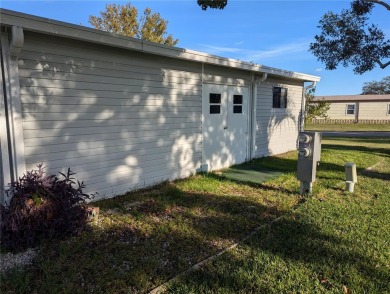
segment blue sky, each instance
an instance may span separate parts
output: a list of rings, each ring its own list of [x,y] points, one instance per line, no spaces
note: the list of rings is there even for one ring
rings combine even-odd
[[[330,95],[359,94],[364,82],[381,79],[385,76],[390,75],[390,68],[382,69],[377,68],[370,72],[360,75],[355,75],[351,67],[347,68],[341,67],[333,71],[326,71],[323,66],[308,50],[309,45],[314,39],[314,35],[319,32],[317,25],[322,15],[330,10],[337,12],[349,7],[351,1],[321,1],[317,0],[307,1],[293,1],[229,0],[228,5],[224,10],[212,10],[202,11],[195,0],[182,0],[170,1],[166,0],[148,1],[135,0],[130,2],[139,9],[141,14],[145,7],[149,7],[155,12],[159,12],[163,18],[169,21],[168,30],[174,37],[179,39],[178,46],[222,56],[284,69],[320,76],[322,81],[317,84],[317,95]],[[0,0],[0,7],[13,10],[81,25],[89,26],[88,19],[89,15],[98,15],[100,11],[104,9],[106,3],[126,3],[126,1],[58,1],[54,0],[46,1],[8,1]],[[379,5],[374,11],[372,16],[373,22],[379,25],[390,36],[390,22],[389,13]]]

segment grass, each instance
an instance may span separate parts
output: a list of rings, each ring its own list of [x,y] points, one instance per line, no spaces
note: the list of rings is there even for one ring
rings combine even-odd
[[[253,292],[260,293],[339,293],[348,289],[355,293],[389,293],[390,289],[388,284],[390,267],[390,140],[383,138],[334,138],[323,140],[322,158],[312,196],[303,198],[298,194],[299,184],[295,177],[296,153],[292,152],[279,156],[255,160],[249,164],[269,169],[276,168],[284,174],[276,179],[260,184],[245,183],[222,178],[215,174],[196,175],[188,179],[162,184],[150,189],[129,193],[123,196],[94,203],[101,208],[100,221],[80,236],[59,242],[43,244],[35,264],[26,270],[16,270],[1,276],[1,292],[76,293],[93,292],[97,293],[146,292],[187,269],[198,262],[240,240],[255,228],[259,228],[256,234],[234,249],[229,251],[197,271],[190,273],[168,285],[167,293],[206,293],[210,292],[227,293]],[[348,161],[356,162],[358,169],[359,180],[354,194],[347,194],[344,190],[344,164]],[[364,170],[374,165],[372,170]]]
[[[305,129],[309,131],[368,131],[366,132],[375,131],[390,131],[390,124],[308,124],[306,128]]]

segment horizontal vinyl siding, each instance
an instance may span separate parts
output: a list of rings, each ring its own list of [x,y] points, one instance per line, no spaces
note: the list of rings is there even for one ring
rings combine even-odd
[[[327,111],[327,115],[329,119],[349,119],[354,120],[355,118],[355,114],[346,114],[346,108],[348,107],[346,106],[351,104],[356,105],[354,102],[349,103],[343,102],[341,103],[331,103],[330,106],[329,110]],[[355,105],[355,110],[357,109]]]
[[[388,113],[388,108],[390,104],[390,100],[389,102],[360,102],[359,105],[359,121],[360,119],[379,120],[390,120],[390,116]]]
[[[202,162],[201,97],[201,65],[194,63],[80,42],[26,33],[25,44],[19,62],[24,136],[27,171],[33,169],[41,162],[53,173],[66,170],[69,166],[76,173],[76,177],[87,184],[86,193],[99,192],[99,198],[108,197],[164,180],[187,176],[195,172]]]
[[[270,80],[263,82],[257,86],[256,115],[255,157],[260,157],[287,152],[296,149],[296,145],[298,132],[299,114],[301,109],[302,89],[302,84],[298,83],[289,82],[281,80]],[[283,109],[276,109],[272,108],[273,96],[273,87],[280,87],[287,88],[287,108]]]
[[[216,66],[205,64],[203,70],[204,74],[203,75],[203,82],[207,83],[216,84],[228,85],[241,86],[250,86],[250,72],[235,69],[227,68],[223,68]]]

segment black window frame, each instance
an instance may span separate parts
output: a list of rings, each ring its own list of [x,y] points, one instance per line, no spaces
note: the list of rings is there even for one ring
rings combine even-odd
[[[273,90],[273,101],[272,108],[277,109],[283,109],[287,108],[287,97],[288,89],[283,87],[274,87]]]

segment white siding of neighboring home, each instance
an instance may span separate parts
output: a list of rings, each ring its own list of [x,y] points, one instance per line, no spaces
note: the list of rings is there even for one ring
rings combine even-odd
[[[349,119],[354,120],[355,118],[355,114],[347,114],[346,109],[348,104],[349,105],[355,105],[355,112],[356,114],[357,107],[355,102],[332,102],[328,111],[327,112],[328,119]]]
[[[298,122],[301,109],[301,105],[303,84],[298,82],[293,82],[274,80],[267,80],[257,86],[256,139],[256,144],[255,157],[260,157],[282,153],[296,149],[296,145],[299,127]],[[273,87],[280,87],[287,88],[287,108],[272,108],[273,104]]]
[[[359,105],[359,120],[367,119],[370,120],[386,120],[390,119],[390,115],[388,113],[388,106],[389,108],[390,101],[388,102],[360,102]]]
[[[65,171],[68,166],[87,184],[87,192],[99,191],[100,197],[107,197],[122,193],[132,189],[164,180],[187,176],[195,172],[202,162],[201,99],[201,64],[183,61],[74,41],[26,32],[25,37],[25,44],[19,60],[19,66],[26,162],[27,170],[33,170],[39,162],[48,168],[49,172]]]

